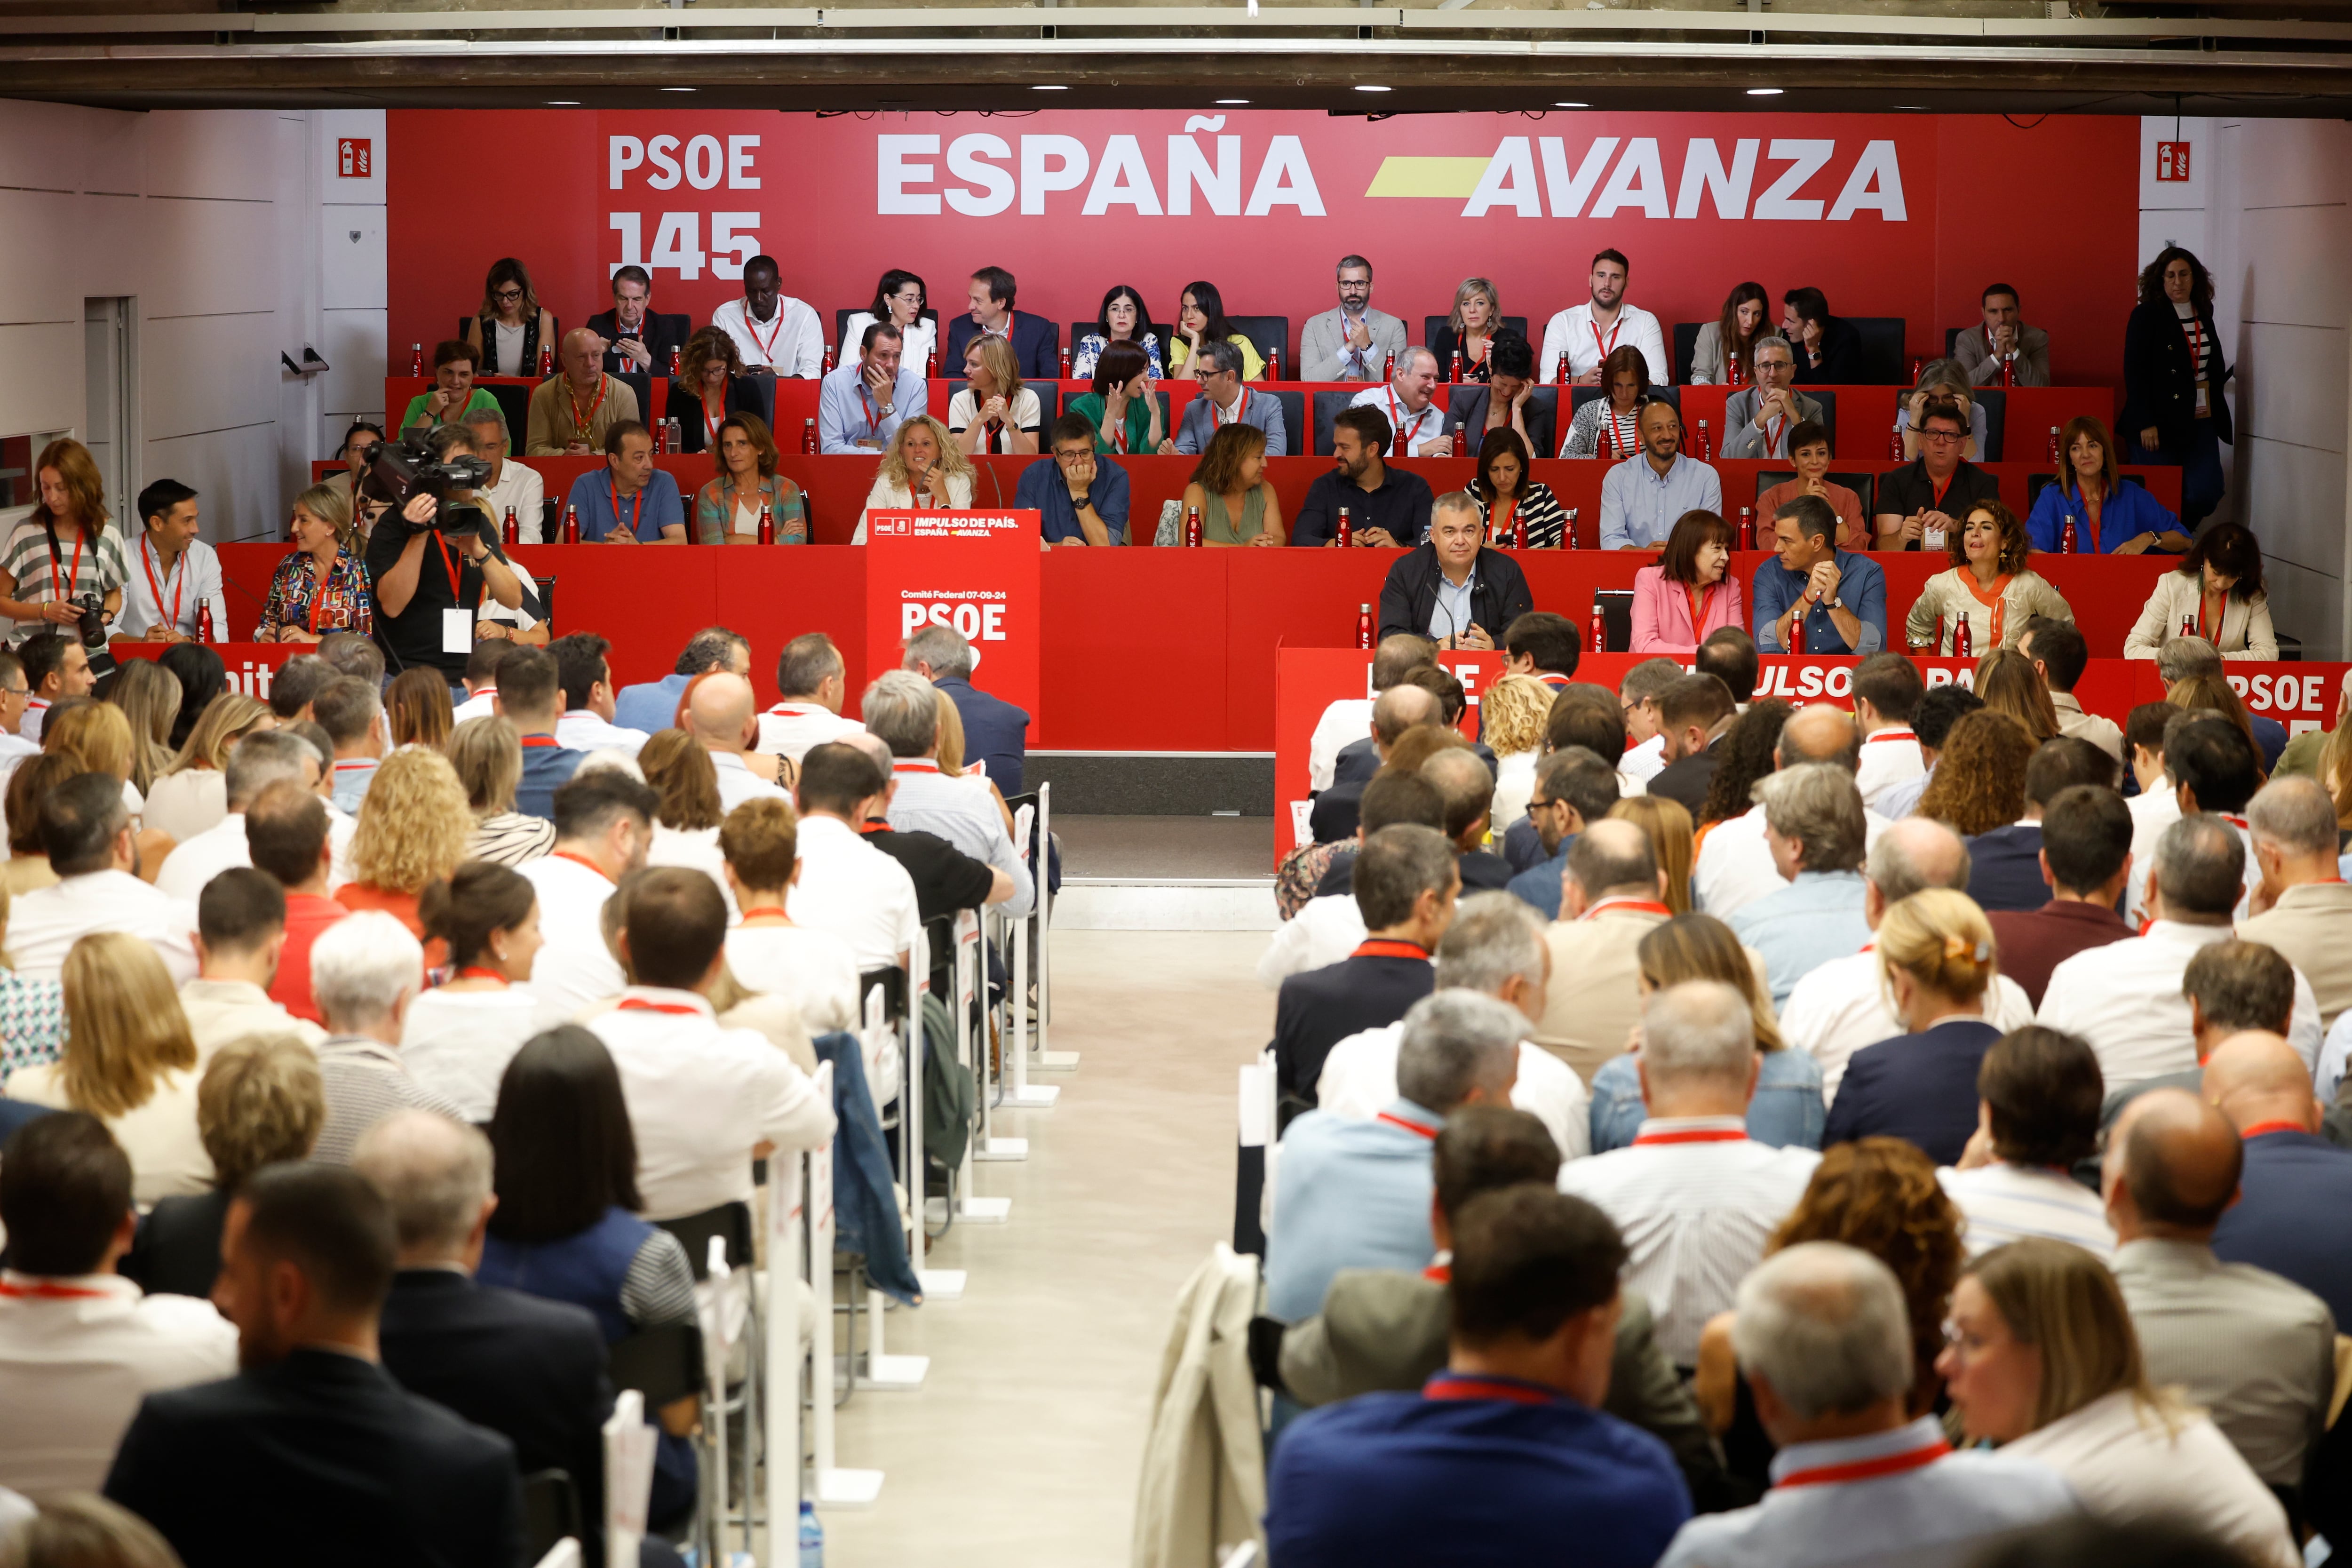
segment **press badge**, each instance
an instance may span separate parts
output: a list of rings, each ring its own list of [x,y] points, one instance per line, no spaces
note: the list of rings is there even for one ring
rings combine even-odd
[[[442,612],[442,652],[461,654],[470,653],[474,641],[473,634],[474,614],[463,608],[445,608]]]

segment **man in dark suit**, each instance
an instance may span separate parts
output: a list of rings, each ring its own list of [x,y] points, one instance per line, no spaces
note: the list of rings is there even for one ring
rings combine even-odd
[[[1058,328],[1044,318],[1014,310],[1016,282],[1013,273],[992,265],[976,271],[970,279],[969,312],[948,322],[948,355],[941,374],[961,374],[968,344],[983,333],[1009,339],[1023,379],[1050,383],[1059,378]]]
[[[1374,700],[1371,727],[1366,744],[1373,765],[1365,770],[1344,747],[1335,765],[1333,784],[1317,796],[1308,822],[1316,843],[1338,842],[1352,837],[1357,831],[1363,792],[1391,751],[1409,730],[1424,725],[1435,726],[1443,721],[1438,697],[1411,679],[1381,694]]]
[[[1409,632],[1431,637],[1441,647],[1494,651],[1510,622],[1533,610],[1531,592],[1520,567],[1506,552],[1481,547],[1482,526],[1474,497],[1458,489],[1438,497],[1433,505],[1427,541],[1405,552],[1390,568],[1380,595],[1380,619],[1382,637]]]
[[[241,1373],[226,1381],[148,1396],[125,1435],[103,1489],[107,1498],[142,1515],[169,1541],[188,1568],[303,1568],[328,1562],[352,1568],[515,1568],[524,1551],[520,1479],[513,1444],[402,1389],[377,1362],[378,1318],[394,1270],[396,1246],[391,1209],[367,1180],[348,1168],[305,1162],[269,1166],[250,1176],[230,1208],[215,1301],[239,1329]]]
[[[2017,983],[2038,1008],[2053,967],[2072,955],[2134,934],[2116,909],[2131,874],[2132,816],[2123,799],[2109,788],[2078,784],[2057,792],[2042,806],[2037,867],[2051,897],[2036,908],[1999,910],[1989,914],[2000,956],[2001,973]]]
[[[480,1131],[430,1112],[409,1110],[377,1121],[356,1145],[351,1163],[389,1203],[398,1241],[397,1270],[383,1310],[378,1337],[383,1366],[404,1387],[511,1440],[522,1473],[561,1468],[573,1479],[591,1556],[600,1554],[604,1514],[602,1426],[613,1413],[614,1394],[606,1377],[606,1343],[596,1318],[582,1308],[474,1281],[493,1208],[491,1149]]]
[[[1508,885],[1512,873],[1503,858],[1481,847],[1486,833],[1495,789],[1495,773],[1465,746],[1450,746],[1423,763],[1419,773],[1437,789],[1445,805],[1445,833],[1455,845],[1462,888],[1465,892],[1500,891]]]
[[[1716,760],[1710,748],[1728,728],[1735,715],[1731,691],[1719,677],[1696,673],[1677,679],[1657,700],[1663,725],[1664,767],[1649,781],[1647,793],[1683,804],[1696,824],[1710,787]]]
[[[2112,792],[2117,766],[2110,755],[2087,741],[2062,735],[2042,743],[2029,759],[2024,820],[1969,837],[1972,869],[1967,892],[1986,912],[2038,910],[2045,904],[2048,887],[2041,864],[2045,837],[2042,818],[2048,806],[2063,790],[2084,784]]]
[[[606,341],[603,367],[607,374],[623,377],[668,376],[673,351],[681,351],[691,332],[690,317],[665,316],[651,310],[651,279],[645,268],[633,264],[620,267],[610,280],[615,309],[593,314],[585,323],[588,330]],[[637,357],[634,349],[645,350],[644,358]]]
[[[2244,1142],[2239,1201],[2224,1213],[2212,1237],[2213,1252],[2224,1262],[2253,1265],[2299,1284],[2326,1301],[2339,1326],[2352,1321],[2352,1154],[2318,1136],[2321,1116],[2308,1069],[2287,1040],[2269,1032],[2248,1032],[2223,1040],[2205,1061],[2202,1092],[2237,1127]]]
[[[1334,1045],[1353,1034],[1397,1022],[1416,1000],[1432,994],[1434,972],[1429,957],[1450,925],[1461,885],[1454,847],[1442,832],[1400,822],[1370,836],[1356,858],[1352,888],[1368,937],[1347,960],[1285,978],[1278,995],[1274,1043],[1284,1121],[1314,1104],[1325,1058]]]
[[[904,645],[903,668],[928,679],[954,702],[965,731],[966,766],[980,763],[985,774],[1007,798],[1024,793],[1026,729],[1031,718],[1024,710],[975,688],[970,679],[977,660],[969,641],[952,627],[932,624],[916,632]]]

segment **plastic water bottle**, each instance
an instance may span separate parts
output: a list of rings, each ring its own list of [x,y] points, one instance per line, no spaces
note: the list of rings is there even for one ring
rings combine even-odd
[[[665,420],[667,451],[674,454],[682,452],[682,426],[679,419],[672,415]]]
[[[1360,650],[1369,650],[1374,648],[1376,643],[1375,626],[1370,603],[1360,604],[1360,614],[1356,630],[1356,647]]]
[[[798,1537],[798,1568],[824,1568],[824,1532],[810,1500],[803,1500],[800,1502]]]

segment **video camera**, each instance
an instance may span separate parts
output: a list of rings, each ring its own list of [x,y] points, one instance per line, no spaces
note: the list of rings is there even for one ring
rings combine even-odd
[[[455,527],[467,530],[480,525],[479,508],[469,508],[455,518],[449,504],[453,492],[476,490],[488,484],[492,470],[488,461],[469,454],[436,458],[431,448],[430,432],[419,426],[404,433],[398,442],[383,441],[374,446],[370,473],[371,488],[390,502],[395,516],[415,494],[427,494],[441,503],[427,522],[407,524],[414,531]]]

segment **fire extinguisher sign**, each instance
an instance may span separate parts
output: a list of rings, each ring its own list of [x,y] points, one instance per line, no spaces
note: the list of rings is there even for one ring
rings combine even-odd
[[[337,148],[338,177],[364,179],[372,177],[372,138],[346,138],[338,139]]]
[[[2156,179],[2160,182],[2189,182],[2191,177],[2191,143],[2185,141],[2158,142]]]

